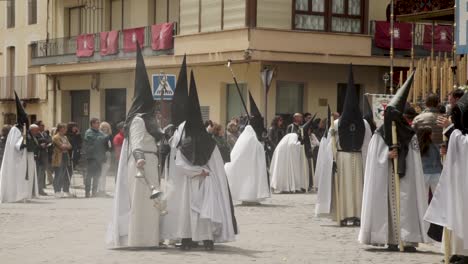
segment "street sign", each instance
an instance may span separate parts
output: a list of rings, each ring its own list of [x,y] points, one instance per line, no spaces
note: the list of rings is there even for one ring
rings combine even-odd
[[[153,96],[154,100],[161,100],[161,95],[163,98],[163,100],[169,101],[173,99],[175,89],[176,85],[176,76],[171,74],[154,74],[152,75],[153,85]],[[164,90],[164,95],[163,93]]]
[[[456,0],[455,21],[456,19],[456,33],[455,31],[456,39],[456,50],[457,54],[468,54],[468,0]]]

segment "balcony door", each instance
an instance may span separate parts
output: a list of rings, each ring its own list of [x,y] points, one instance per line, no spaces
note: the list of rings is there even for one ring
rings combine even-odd
[[[116,127],[119,122],[125,121],[126,115],[126,89],[125,88],[121,89],[105,89],[105,121],[109,123],[112,127],[114,135],[116,133]]]
[[[82,133],[83,133],[89,128],[89,124],[90,116],[89,118],[90,102],[90,93],[87,89],[83,91],[70,91],[71,97],[71,115],[72,121],[77,123]]]

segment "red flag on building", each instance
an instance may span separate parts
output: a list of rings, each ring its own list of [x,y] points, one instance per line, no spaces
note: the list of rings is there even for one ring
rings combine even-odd
[[[141,48],[145,47],[144,46],[144,35],[145,29],[146,28],[142,27],[141,28],[125,29],[123,30],[124,48],[124,52],[135,52],[137,48],[136,44],[137,42],[139,43]]]
[[[412,25],[409,23],[400,23],[394,22],[394,48],[402,50],[410,50],[412,45],[411,30]],[[390,22],[382,21],[377,21],[375,27],[375,43],[377,47],[384,49],[390,49]]]
[[[434,51],[439,52],[451,52],[453,49],[453,30],[452,26],[447,26],[435,26],[434,31]],[[432,25],[426,25],[424,29],[424,49],[431,50],[432,44]]]
[[[155,50],[163,50],[172,49],[173,47],[173,28],[174,24],[172,23],[164,23],[162,24],[152,25],[152,49]]]
[[[76,56],[79,57],[90,57],[94,55],[94,34],[84,34],[86,35],[81,35],[77,36],[76,41]]]
[[[101,32],[100,35],[100,52],[101,56],[111,55],[119,53],[118,52],[118,31],[110,31],[108,32]]]

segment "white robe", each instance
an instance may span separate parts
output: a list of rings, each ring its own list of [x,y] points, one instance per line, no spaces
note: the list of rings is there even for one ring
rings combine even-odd
[[[231,162],[226,164],[225,167],[233,200],[249,202],[259,202],[270,197],[270,190],[268,182],[265,153],[263,146],[258,140],[255,132],[249,124],[244,130],[240,136],[231,152]]]
[[[33,198],[33,190],[36,197],[38,196],[38,190],[36,172],[36,166],[33,153],[28,153],[26,148],[20,149],[23,142],[23,136],[20,130],[16,127],[12,127],[9,133],[6,144],[2,165],[0,172],[0,203],[6,203],[17,202]],[[28,180],[26,180],[26,173],[28,173]]]
[[[381,245],[389,244],[390,239],[389,228],[389,180],[393,177],[392,166],[392,161],[388,158],[389,148],[380,134],[375,133],[369,145],[366,165],[360,231],[358,241],[364,244]],[[401,231],[402,241],[409,243],[417,243],[421,242],[425,243],[429,241],[427,236],[428,224],[422,219],[427,208],[427,196],[422,168],[422,165],[417,138],[415,135],[410,143],[409,150],[406,159],[406,169],[405,176],[400,179]]]
[[[209,161],[205,166],[194,166],[182,155],[181,151],[177,148],[184,130],[184,122],[178,128],[170,141],[171,147],[171,152],[169,160],[169,171],[166,166],[167,180],[167,208],[168,214],[162,217],[161,235],[163,239],[178,240],[185,238],[192,238],[193,241],[212,240],[218,243],[234,241],[235,237],[229,195],[227,178],[224,169],[224,164],[220,152],[216,146]],[[196,176],[203,171],[210,173],[208,177]]]
[[[326,166],[323,166],[324,162],[329,159],[333,159],[333,153],[329,151],[331,149],[327,147],[330,141],[330,137],[322,137],[320,144],[318,153],[317,158],[317,162],[315,170],[316,181],[316,185],[317,189],[320,185],[320,182],[323,175],[328,175],[326,171],[324,171],[324,170]],[[329,173],[331,174],[331,169]]]
[[[440,179],[430,205],[425,216],[426,221],[445,227],[452,231],[452,235],[453,239],[452,244],[453,254],[468,256],[468,202],[468,178],[467,174],[468,170],[468,164],[465,159],[468,155],[468,136],[462,134],[459,130],[455,130],[450,137],[448,151]]]
[[[337,152],[337,166],[342,165],[345,167],[338,167],[339,172],[346,175],[342,175],[340,183],[342,201],[342,211],[341,215],[343,219],[351,217],[360,217],[362,197],[362,187],[364,172],[366,166],[366,162],[368,146],[372,136],[370,127],[366,120],[364,120],[365,128],[365,133],[361,153],[353,153]],[[331,207],[335,202],[334,191],[334,181],[332,173],[333,167],[333,153],[331,135],[329,132],[328,137],[324,142],[318,160],[316,172],[318,178],[320,178],[317,196],[317,204],[315,210],[316,215],[329,216],[337,209]],[[358,155],[361,157],[355,157],[356,163],[360,163],[361,168],[355,168],[353,172],[353,166],[345,166],[352,162],[350,155]],[[343,197],[346,202],[351,204],[348,211],[343,202]],[[337,149],[340,149],[338,132],[336,135]],[[335,128],[337,132],[339,125],[339,120],[335,120]],[[353,173],[360,173],[360,175],[356,175]]]
[[[157,152],[156,140],[147,132],[143,119],[137,116],[133,120],[130,127],[130,140],[125,139],[123,145],[120,158],[113,209],[112,220],[109,226],[107,234],[107,242],[110,247],[151,247],[158,246],[160,241],[159,230],[159,224],[160,210],[154,207],[154,201],[150,199],[151,191],[143,179],[135,177],[137,173],[133,151],[137,149],[149,152]],[[144,173],[151,184],[158,188],[158,159],[157,155],[150,153],[145,153],[145,160]]]
[[[279,143],[274,152],[270,166],[271,182],[271,188],[273,188],[275,192],[294,192],[303,189],[308,190],[309,178],[307,160],[305,155],[304,148],[301,144],[296,133],[289,133]]]

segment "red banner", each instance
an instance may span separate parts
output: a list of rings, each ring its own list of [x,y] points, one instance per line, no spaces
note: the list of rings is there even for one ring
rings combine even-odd
[[[394,48],[402,50],[410,50],[412,45],[411,30],[412,25],[409,23],[400,23],[394,22]],[[384,49],[390,49],[390,22],[381,21],[377,21],[375,27],[375,43],[377,47]]]
[[[439,52],[451,52],[453,49],[453,30],[452,26],[434,26],[434,51]],[[432,46],[432,25],[426,25],[424,29],[424,49],[431,50]]]
[[[110,31],[108,32],[101,32],[100,35],[100,52],[101,56],[111,55],[119,53],[118,52],[118,31]]]
[[[84,34],[86,35],[81,35],[77,36],[76,41],[76,56],[79,57],[92,57],[94,54],[94,34]]]
[[[153,25],[152,28],[152,49],[155,50],[163,50],[172,49],[173,47],[173,30],[174,24],[172,23],[162,23],[164,24]]]
[[[125,29],[123,30],[124,48],[124,52],[135,52],[137,48],[136,49],[137,41],[140,45],[140,49],[144,47],[144,33],[145,27],[140,27],[142,28]]]

